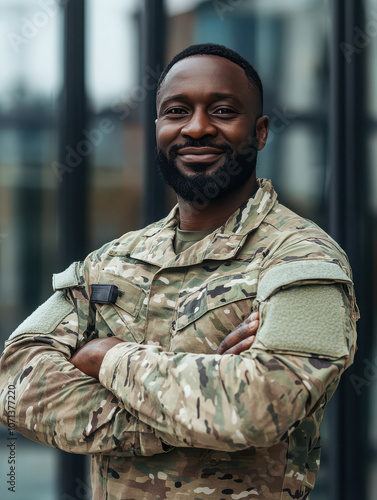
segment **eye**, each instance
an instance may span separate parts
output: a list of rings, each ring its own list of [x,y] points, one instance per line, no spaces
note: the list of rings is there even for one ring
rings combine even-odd
[[[170,108],[165,111],[164,114],[167,115],[179,115],[186,114],[187,112],[185,109],[177,107],[173,107],[175,108]]]
[[[217,108],[214,112],[214,114],[219,115],[221,115],[225,117],[238,114],[234,109],[227,107],[223,107],[225,106]]]

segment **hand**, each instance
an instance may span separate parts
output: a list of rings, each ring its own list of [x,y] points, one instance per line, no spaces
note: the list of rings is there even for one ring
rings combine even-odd
[[[259,313],[254,312],[236,328],[229,334],[225,338],[221,343],[216,351],[216,354],[238,354],[249,349],[254,341],[257,330],[259,326]]]
[[[123,341],[116,337],[110,337],[106,338],[101,338],[90,341],[73,354],[70,361],[73,365],[84,373],[98,380],[100,368],[103,360],[107,352],[115,345]]]

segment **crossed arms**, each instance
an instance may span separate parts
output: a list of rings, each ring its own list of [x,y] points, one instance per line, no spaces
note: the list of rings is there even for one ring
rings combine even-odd
[[[70,360],[73,365],[85,374],[98,380],[102,362],[107,352],[113,347],[119,343],[124,342],[115,336],[110,338],[96,339],[88,343],[77,351],[75,353]],[[259,323],[259,317],[258,313],[253,313],[245,320],[223,340],[217,349],[215,354],[239,354],[250,348],[255,339],[255,335],[258,329]]]
[[[52,333],[33,331],[20,335],[8,343],[1,361],[1,398],[5,401],[7,384],[15,383],[17,388],[16,426],[26,437],[75,453],[92,453],[115,454],[119,456],[151,455],[168,451],[171,446],[193,446],[234,451],[252,446],[269,446],[284,438],[291,428],[317,408],[328,390],[336,385],[342,372],[352,361],[354,349],[354,318],[342,285],[335,283],[308,287],[292,287],[288,294],[281,292],[274,294],[277,300],[261,304],[262,324],[255,343],[253,334],[257,325],[243,324],[231,334],[215,354],[170,353],[153,346],[121,342],[111,338],[90,343],[76,354],[78,319],[74,304]],[[295,321],[295,329],[302,329],[303,335],[312,338],[312,327],[328,300],[327,296],[345,306],[337,324],[327,324],[325,316],[321,324],[327,333],[340,341],[329,351],[313,355],[308,353],[309,344],[288,349],[280,344],[290,322]],[[291,313],[274,329],[282,332],[271,337],[269,322],[284,301],[291,301],[297,288],[309,305],[317,304],[315,312],[311,306],[300,323]],[[6,425],[7,416],[5,409],[1,421]],[[228,352],[235,347],[237,356]],[[88,354],[95,347],[95,355]],[[297,313],[300,320],[301,308]]]

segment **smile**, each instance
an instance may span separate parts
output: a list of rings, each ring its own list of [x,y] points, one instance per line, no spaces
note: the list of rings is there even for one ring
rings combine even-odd
[[[178,150],[177,155],[186,163],[204,163],[208,164],[212,163],[216,161],[224,154],[223,150],[211,147],[188,147]]]

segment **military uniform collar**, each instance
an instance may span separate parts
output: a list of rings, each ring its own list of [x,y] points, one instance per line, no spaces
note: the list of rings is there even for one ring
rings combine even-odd
[[[175,206],[165,219],[147,229],[139,243],[131,253],[131,257],[160,267],[178,267],[198,264],[206,259],[217,260],[224,260],[234,257],[244,242],[248,234],[259,226],[271,209],[277,198],[276,194],[270,181],[265,179],[258,179],[259,188],[254,197],[249,199],[231,215],[225,224],[181,254],[176,255],[173,248],[173,239],[175,235],[175,228],[179,222],[179,214],[178,205]]]

